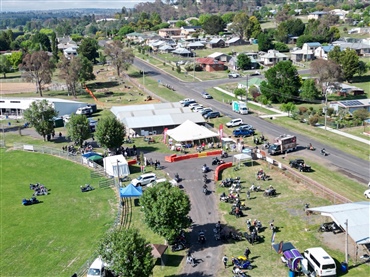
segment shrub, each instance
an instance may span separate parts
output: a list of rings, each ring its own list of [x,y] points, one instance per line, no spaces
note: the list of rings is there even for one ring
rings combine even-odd
[[[318,123],[319,119],[319,115],[317,114],[314,115],[309,118],[309,123],[312,127],[313,126],[317,123]]]
[[[335,112],[334,108],[328,108],[327,111],[327,116],[331,117],[334,113]]]
[[[302,106],[300,107],[299,108],[299,114],[302,115],[307,112],[307,108],[303,106]]]

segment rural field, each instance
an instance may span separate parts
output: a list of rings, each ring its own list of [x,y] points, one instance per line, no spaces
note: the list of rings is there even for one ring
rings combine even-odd
[[[1,254],[1,276],[70,276],[76,271],[89,259],[93,259],[97,244],[102,235],[112,227],[117,213],[118,201],[112,189],[98,189],[96,180],[90,178],[90,170],[84,167],[62,159],[38,153],[29,153],[17,151],[5,151],[0,149],[1,191],[0,198],[1,206],[1,221],[2,229],[0,250]],[[36,184],[38,182],[49,188],[49,195],[37,196],[41,203],[29,206],[22,206],[22,199],[31,197],[33,192],[30,188],[30,183]],[[82,193],[79,186],[89,183],[97,189],[87,193]]]

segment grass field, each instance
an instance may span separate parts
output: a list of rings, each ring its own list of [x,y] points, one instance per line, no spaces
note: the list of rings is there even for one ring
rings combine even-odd
[[[61,159],[37,153],[28,153],[17,151],[8,151],[0,150],[1,188],[1,244],[0,248],[1,256],[1,276],[70,276],[82,266],[88,259],[92,257],[99,240],[112,225],[116,216],[118,203],[115,193],[110,189],[97,189],[97,179],[91,179],[89,169]],[[29,198],[33,195],[28,184],[37,182],[44,184],[50,191],[50,195],[37,197],[42,203],[30,206],[21,205],[23,198]],[[96,189],[88,193],[81,193],[79,186],[90,182]]]

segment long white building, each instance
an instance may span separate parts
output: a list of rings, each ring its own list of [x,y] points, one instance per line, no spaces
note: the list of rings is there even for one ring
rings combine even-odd
[[[32,102],[42,100],[46,100],[53,105],[54,109],[58,112],[58,116],[63,116],[63,115],[75,113],[78,108],[83,107],[87,105],[87,103],[70,100],[61,99],[57,98],[15,98],[17,97],[11,98],[4,97],[0,99],[0,116],[23,116],[23,111],[29,108]]]

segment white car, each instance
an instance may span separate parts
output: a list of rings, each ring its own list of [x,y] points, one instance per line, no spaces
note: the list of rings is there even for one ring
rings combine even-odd
[[[213,98],[210,94],[206,93],[203,93],[202,96],[203,98],[208,99],[212,99]]]
[[[131,183],[135,186],[144,186],[154,182],[157,180],[156,174],[154,173],[146,173],[148,174],[143,174],[136,178],[131,181]]]
[[[368,199],[370,199],[370,189],[369,189],[364,192],[364,196]]]
[[[186,98],[184,99],[179,101],[180,103],[181,104],[182,104],[189,101],[195,101],[195,100],[190,98]]]
[[[189,105],[189,108],[192,110],[197,107],[202,107],[203,109],[203,105],[198,103],[193,103]]]
[[[232,73],[228,74],[228,77],[231,78],[236,78],[240,77],[240,74],[238,73]]]
[[[205,109],[201,106],[197,106],[192,110],[195,112],[200,112],[204,110]]]
[[[234,127],[239,126],[243,124],[243,120],[240,118],[236,118],[238,119],[234,119],[227,123],[226,124],[227,127]]]

